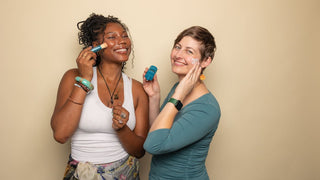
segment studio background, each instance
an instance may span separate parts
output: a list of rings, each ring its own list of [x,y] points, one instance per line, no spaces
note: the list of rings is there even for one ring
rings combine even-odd
[[[320,43],[320,0],[196,0],[164,0],[160,1],[144,0],[124,0],[120,1],[100,0],[93,1],[85,0],[52,1],[36,0],[23,1],[15,0],[0,0],[0,42],[1,51],[0,56],[1,98],[0,111],[1,115],[0,136],[0,180],[58,180],[62,178],[69,153],[69,143],[62,145],[55,142],[52,136],[50,121],[55,102],[57,90],[60,80],[65,71],[76,66],[75,60],[81,48],[78,44],[76,23],[88,17],[93,12],[105,15],[111,14],[120,18],[129,27],[134,46],[134,62],[128,61],[126,73],[141,82],[144,68],[155,64],[158,68],[158,76],[161,86],[162,100],[177,79],[170,69],[169,56],[175,37],[184,29],[194,25],[205,26],[216,37],[217,51],[213,62],[205,71],[207,86],[219,101],[222,113],[219,127],[212,143],[206,163],[210,178],[216,180],[320,180],[320,174],[320,135],[318,131],[320,124],[319,104],[320,100],[320,57],[319,53]],[[147,180],[151,155],[146,154],[141,160],[141,180]]]

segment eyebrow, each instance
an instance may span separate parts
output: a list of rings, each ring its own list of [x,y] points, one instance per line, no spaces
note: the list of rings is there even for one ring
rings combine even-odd
[[[187,46],[186,49],[190,49],[194,51],[196,51],[194,48]],[[183,46],[179,43],[175,44],[181,46]]]
[[[108,32],[105,34],[113,34],[117,32],[115,32]],[[128,33],[125,31],[121,32],[124,33]]]
[[[194,48],[190,47],[186,47],[186,49],[190,49],[194,51],[196,51]]]

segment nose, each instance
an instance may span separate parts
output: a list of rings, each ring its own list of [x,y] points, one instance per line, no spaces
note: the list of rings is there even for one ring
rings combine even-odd
[[[180,50],[175,50],[174,55],[175,58],[179,59],[183,58],[183,52]]]
[[[126,38],[120,36],[118,41],[120,45],[121,44],[127,44],[127,38]]]

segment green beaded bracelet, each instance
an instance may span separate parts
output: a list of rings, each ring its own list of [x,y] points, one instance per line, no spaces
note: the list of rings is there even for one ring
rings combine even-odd
[[[94,88],[94,87],[91,83],[91,82],[85,79],[78,76],[75,78],[76,81],[82,84],[88,88],[89,90],[93,90]]]

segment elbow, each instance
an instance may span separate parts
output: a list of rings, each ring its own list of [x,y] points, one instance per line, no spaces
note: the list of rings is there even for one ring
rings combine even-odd
[[[54,124],[53,117],[51,120],[51,126],[53,133],[53,137],[55,141],[61,144],[65,144],[68,141],[69,137],[65,136],[65,134],[61,132],[62,131],[58,129]]]
[[[54,137],[55,141],[56,141],[61,144],[64,144],[68,141],[69,137],[65,136],[62,135],[58,133],[54,133]]]
[[[153,155],[157,155],[162,154],[160,148],[158,147],[151,146],[145,143],[144,146],[145,152],[146,150],[149,154]]]
[[[136,158],[140,159],[141,158],[145,155],[145,150],[143,149],[137,154]]]
[[[143,157],[145,154],[145,150],[143,149],[141,150],[136,152],[130,153],[128,154],[135,157],[139,159]]]
[[[145,141],[143,148],[144,146],[145,151],[152,155],[159,155],[169,153],[175,151],[171,146],[171,148],[167,146],[165,145],[167,144],[161,143],[153,143],[150,141],[146,142]]]
[[[57,128],[52,125],[53,135],[54,140],[61,144],[65,144],[69,139],[70,138],[70,134],[67,134],[65,131],[65,130]]]
[[[142,147],[142,150],[138,156],[137,158],[142,158],[146,153],[146,152]]]

